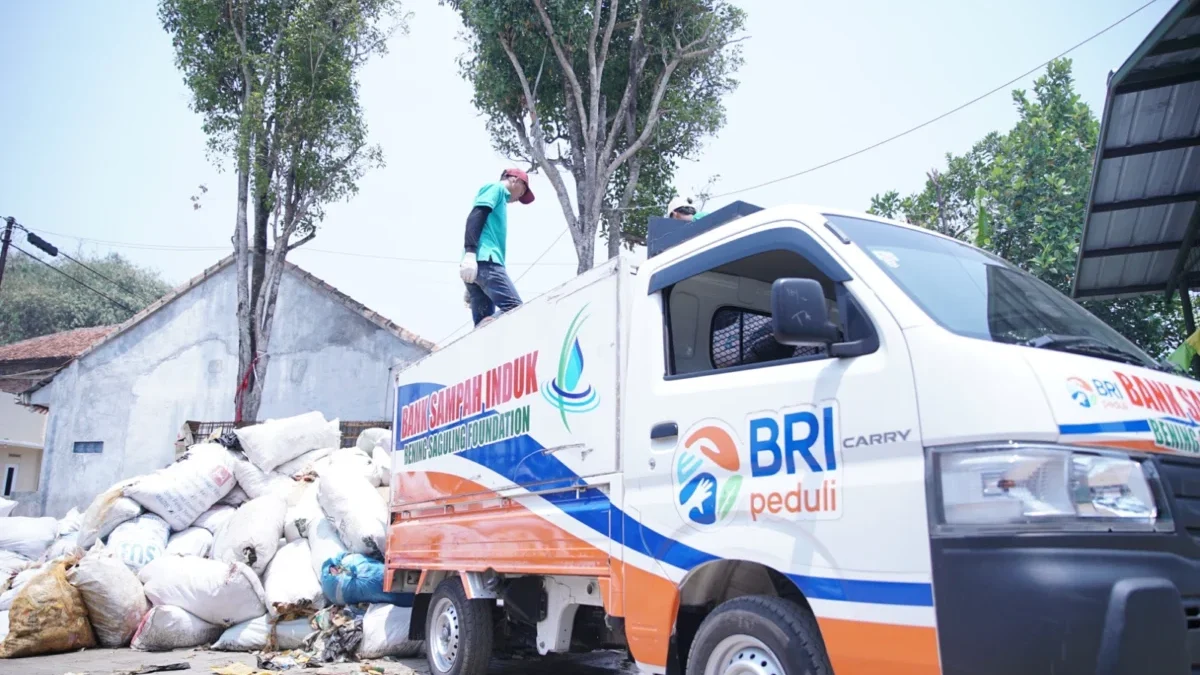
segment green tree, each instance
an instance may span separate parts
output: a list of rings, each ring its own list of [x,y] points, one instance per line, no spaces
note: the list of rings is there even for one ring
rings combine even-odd
[[[352,196],[366,170],[383,162],[380,148],[366,145],[366,127],[358,99],[357,72],[371,55],[383,52],[390,34],[405,23],[396,0],[160,0],[159,18],[172,39],[177,63],[192,94],[192,108],[201,114],[211,153],[219,160],[232,160],[238,195],[233,239],[238,271],[239,387],[245,379],[246,389],[235,393],[235,416],[252,420],[257,414],[270,357],[269,348],[277,295],[287,253],[314,238],[326,204]]]
[[[945,171],[930,170],[923,191],[901,198],[895,190],[872,198],[870,212],[895,218],[977,244],[1016,264],[1064,293],[1069,292],[1074,276],[1099,129],[1095,115],[1074,90],[1070,60],[1053,61],[1035,83],[1032,96],[1020,89],[1012,93],[1019,117],[1015,126],[1005,134],[991,133],[960,157],[948,153]],[[1083,306],[1157,358],[1167,355],[1183,333],[1183,319],[1179,307],[1155,296],[1129,299],[1083,302]]]
[[[59,272],[18,252],[10,251],[0,292],[0,345],[35,337],[78,328],[117,324],[124,321],[168,292],[172,288],[154,271],[139,267],[115,252],[100,256],[90,256],[80,253],[74,255],[83,265],[60,256],[49,263]],[[111,297],[115,303],[63,275],[68,275]]]
[[[737,40],[746,20],[744,12],[719,0],[626,0],[443,0],[461,14],[471,46],[460,62],[463,75],[474,85],[474,104],[484,115],[496,150],[543,172],[552,186],[573,239],[581,273],[593,265],[595,239],[602,223],[607,230],[609,257],[617,254],[623,237],[634,242],[644,235],[645,216],[660,211],[675,191],[672,184],[677,162],[695,155],[704,139],[722,128],[726,117],[720,100],[737,85],[732,76],[742,62]]]

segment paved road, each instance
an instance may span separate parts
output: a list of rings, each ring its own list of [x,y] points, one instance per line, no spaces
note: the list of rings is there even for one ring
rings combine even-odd
[[[130,650],[95,649],[64,654],[0,661],[0,675],[62,675],[69,674],[105,675],[133,670],[146,666],[182,662],[191,665],[183,674],[212,675],[212,668],[238,663],[255,665],[255,656],[250,654],[187,650],[163,653],[149,653]],[[573,655],[541,661],[493,662],[489,675],[559,675],[565,671],[575,675],[611,675],[635,673],[635,669],[625,663],[621,655],[608,653]],[[377,660],[369,663],[383,668],[385,675],[429,675],[424,658],[397,661]],[[355,663],[298,671],[306,675],[345,675],[362,673],[361,664]]]

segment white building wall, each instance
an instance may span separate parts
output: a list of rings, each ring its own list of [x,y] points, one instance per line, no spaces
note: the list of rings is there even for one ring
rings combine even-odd
[[[119,480],[151,472],[173,462],[175,438],[185,420],[217,421],[233,419],[233,397],[237,380],[236,277],[232,264],[157,311],[136,326],[65,368],[35,399],[51,408],[41,479],[41,511],[59,518],[73,506],[84,508],[94,496]],[[371,322],[287,270],[282,281],[270,348],[271,358],[259,419],[282,417],[319,409],[329,418],[369,420],[391,418],[387,406],[388,372],[394,361],[411,361],[426,352]],[[103,451],[96,454],[75,453],[76,442],[103,442]]]

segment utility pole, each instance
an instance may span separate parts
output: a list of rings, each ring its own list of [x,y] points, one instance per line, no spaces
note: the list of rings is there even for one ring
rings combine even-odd
[[[3,233],[0,237],[0,283],[2,283],[9,247],[16,222],[14,217],[10,216],[5,218],[5,226]]]

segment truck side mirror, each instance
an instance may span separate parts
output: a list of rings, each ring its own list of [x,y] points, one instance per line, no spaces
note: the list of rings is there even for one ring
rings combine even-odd
[[[775,340],[781,344],[793,346],[828,346],[839,338],[838,328],[830,321],[823,289],[820,283],[814,279],[794,278],[780,278],[773,283],[771,293],[772,320]]]

